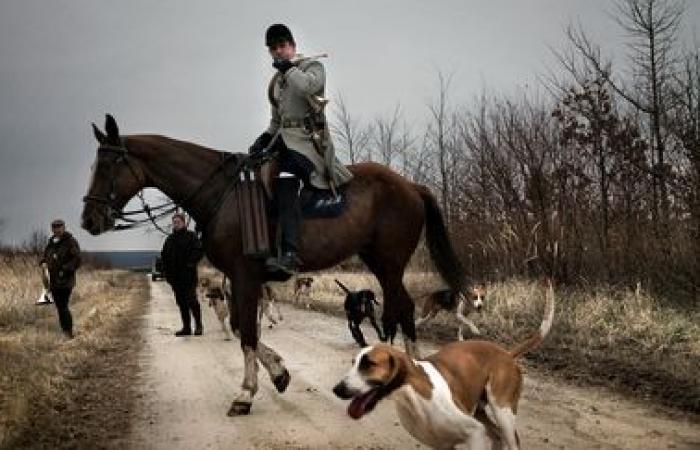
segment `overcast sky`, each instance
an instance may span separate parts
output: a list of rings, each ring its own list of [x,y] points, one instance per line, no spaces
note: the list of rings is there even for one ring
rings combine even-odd
[[[431,1],[385,0],[333,2],[327,1],[192,1],[0,0],[0,218],[4,220],[0,240],[6,243],[21,243],[34,228],[46,227],[53,217],[64,217],[84,249],[149,249],[161,247],[162,235],[137,231],[91,236],[79,229],[79,217],[96,147],[89,125],[93,120],[102,128],[105,111],[114,114],[123,134],[158,133],[222,149],[242,152],[267,125],[269,110],[265,90],[273,71],[263,41],[265,27],[274,22],[287,23],[295,36],[299,51],[309,54],[327,52],[328,96],[334,99],[341,92],[352,114],[368,119],[390,113],[398,102],[410,124],[417,126],[427,112],[426,105],[436,93],[437,70],[453,74],[451,103],[469,103],[484,87],[507,92],[536,83],[536,75],[553,65],[548,47],[562,44],[562,27],[572,19],[580,20],[596,41],[618,49],[623,35],[608,16],[612,2],[603,0],[475,0]],[[688,30],[700,23],[700,2],[691,1],[685,19]]]

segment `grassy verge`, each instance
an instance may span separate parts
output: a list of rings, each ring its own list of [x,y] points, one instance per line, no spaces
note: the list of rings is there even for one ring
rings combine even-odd
[[[78,283],[70,302],[77,335],[74,340],[65,340],[60,332],[54,305],[34,307],[40,284],[34,259],[19,256],[5,261],[0,270],[0,362],[0,448],[120,448],[128,430],[129,413],[132,406],[141,340],[139,336],[139,321],[149,296],[147,280],[143,276],[120,271],[81,270],[78,275]]]
[[[586,290],[556,290],[557,307],[553,329],[542,348],[527,357],[535,366],[548,369],[557,375],[580,384],[604,385],[637,397],[695,413],[700,413],[700,313],[696,310],[680,310],[664,305],[644,291],[614,290],[603,288],[593,288]],[[471,316],[485,337],[506,345],[512,345],[540,326],[544,302],[543,287],[523,280],[489,285],[484,314]],[[373,276],[364,273],[325,272],[315,274],[311,297],[300,302],[301,306],[343,316],[343,294],[333,281],[336,277],[352,289],[367,288],[382,292]],[[424,328],[419,330],[419,336],[443,342],[456,339],[456,320],[448,314],[442,313]],[[405,278],[407,289],[418,303],[421,295],[441,286],[440,281],[431,273],[408,273]],[[282,301],[292,299],[291,283],[274,287]]]

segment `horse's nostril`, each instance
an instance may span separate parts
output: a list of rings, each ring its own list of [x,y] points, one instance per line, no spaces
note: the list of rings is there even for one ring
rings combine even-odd
[[[93,226],[93,222],[91,218],[84,218],[83,221],[83,228],[87,230],[91,229]]]

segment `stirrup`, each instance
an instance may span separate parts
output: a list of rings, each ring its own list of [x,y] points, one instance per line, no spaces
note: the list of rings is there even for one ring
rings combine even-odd
[[[288,252],[278,257],[271,257],[266,260],[265,265],[268,272],[277,273],[283,273],[290,276],[296,275],[299,271],[299,266],[301,265],[301,261],[298,257],[296,253]]]

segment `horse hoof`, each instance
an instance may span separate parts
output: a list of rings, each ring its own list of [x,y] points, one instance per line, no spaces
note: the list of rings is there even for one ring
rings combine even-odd
[[[283,373],[277,376],[273,379],[273,383],[279,393],[284,392],[289,384],[291,378],[289,372],[285,369]]]
[[[243,415],[249,415],[252,405],[251,403],[244,402],[238,401],[234,401],[231,406],[228,412],[227,411],[227,416],[231,417]]]

